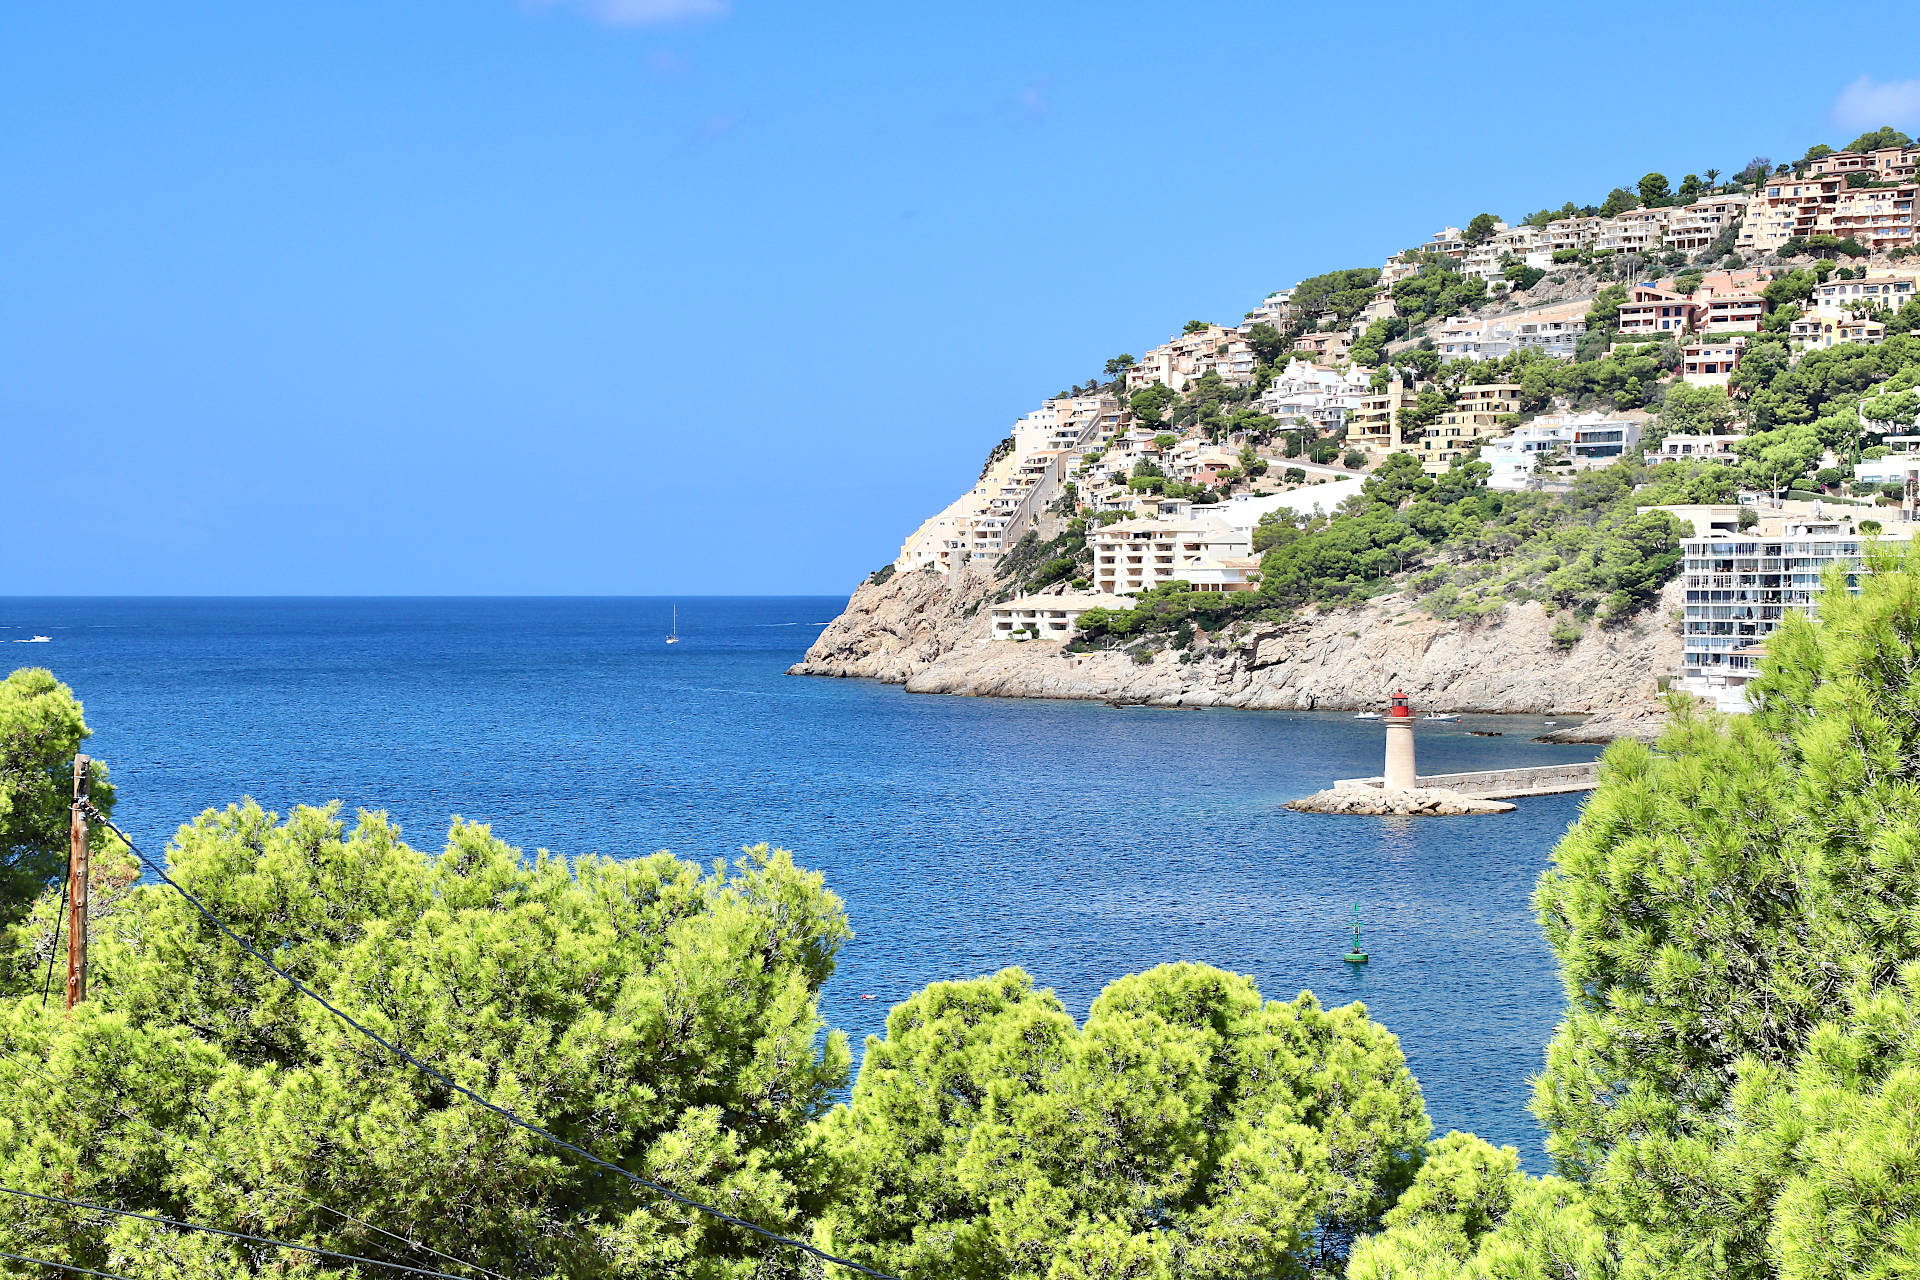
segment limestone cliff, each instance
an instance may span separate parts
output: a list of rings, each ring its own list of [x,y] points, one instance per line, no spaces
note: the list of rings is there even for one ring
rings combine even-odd
[[[921,570],[860,588],[789,674],[871,678],[905,685],[910,691],[985,696],[1101,699],[1175,706],[1348,710],[1376,706],[1389,688],[1404,687],[1418,707],[1461,712],[1584,714],[1594,718],[1567,737],[1580,741],[1656,733],[1663,715],[1655,680],[1677,668],[1679,583],[1670,584],[1657,605],[1617,630],[1590,624],[1570,650],[1555,646],[1547,613],[1537,602],[1510,606],[1498,617],[1465,624],[1432,618],[1400,596],[1382,597],[1356,609],[1305,610],[1286,622],[1244,624],[1197,638],[1189,651],[1162,650],[1143,663],[1124,650],[1069,653],[1059,643],[995,641],[989,637],[992,578],[963,571],[949,579]]]

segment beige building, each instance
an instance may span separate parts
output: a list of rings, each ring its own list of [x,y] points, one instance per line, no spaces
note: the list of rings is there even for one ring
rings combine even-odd
[[[1212,370],[1231,382],[1243,383],[1251,380],[1255,361],[1242,329],[1209,324],[1202,329],[1176,335],[1166,343],[1151,349],[1127,372],[1128,391],[1141,390],[1156,384],[1164,385],[1177,392],[1184,392],[1190,383]]]
[[[1744,213],[1749,197],[1743,194],[1721,194],[1708,197],[1676,210],[1663,231],[1662,242],[1667,249],[1694,252],[1710,247],[1726,229],[1740,220]]]
[[[1920,145],[1879,149],[1864,153],[1847,151],[1837,152],[1812,162],[1807,169],[1808,176],[1817,177],[1858,172],[1868,174],[1873,180],[1884,181],[1916,177],[1916,163],[1920,161]]]
[[[1854,239],[1871,251],[1880,252],[1915,244],[1915,200],[1920,194],[1920,184],[1903,178],[1888,185],[1849,187],[1847,176],[1839,173],[1810,174],[1802,179],[1783,175],[1769,180],[1750,202],[1738,243],[1743,250],[1773,251],[1795,236],[1830,235]]]
[[[1362,394],[1348,420],[1346,442],[1353,447],[1376,453],[1404,452],[1410,441],[1401,431],[1399,419],[1403,410],[1418,398],[1415,390],[1404,387],[1399,377],[1391,376],[1384,392]]]
[[[1425,430],[1417,448],[1423,471],[1430,475],[1438,475],[1450,468],[1456,459],[1477,455],[1481,440],[1505,433],[1510,427],[1503,419],[1520,412],[1521,393],[1518,384],[1481,384],[1462,388],[1453,408]]]

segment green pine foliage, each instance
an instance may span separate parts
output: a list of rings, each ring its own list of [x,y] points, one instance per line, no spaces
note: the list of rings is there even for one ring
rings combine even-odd
[[[525,858],[477,825],[456,822],[437,858],[415,853],[382,816],[366,814],[348,831],[330,809],[300,809],[283,822],[251,805],[206,814],[175,838],[171,873],[230,925],[332,1001],[482,1094],[606,1159],[778,1229],[805,1235],[822,1185],[815,1125],[848,1077],[845,1037],[824,1034],[815,1001],[849,932],[840,902],[782,852],[751,849],[732,867],[707,872],[664,853],[629,860]],[[144,884],[95,917],[91,995],[69,1019],[31,993],[0,1014],[0,1183],[418,1264],[421,1256],[317,1206],[317,1202],[510,1275],[756,1277],[809,1275],[791,1253],[595,1171],[376,1050],[218,935],[171,889]],[[249,1250],[52,1205],[0,1201],[0,1249],[135,1276],[250,1276]]]
[[[23,668],[0,680],[0,928],[17,921],[51,882],[64,874],[68,856],[73,759],[90,732],[73,692],[43,668]],[[114,793],[103,764],[91,770],[90,794],[97,807],[110,815]],[[93,832],[93,848],[104,851],[109,844],[103,830]]]
[[[1201,965],[1179,963],[1108,985],[1078,1029],[1056,998],[1015,968],[973,981],[935,984],[891,1010],[885,1038],[870,1038],[853,1098],[823,1126],[840,1166],[839,1191],[820,1228],[823,1241],[859,1261],[905,1277],[995,1277],[1010,1280],[1155,1280],[1337,1275],[1355,1236],[1372,1231],[1413,1177],[1430,1122],[1395,1040],[1357,1005],[1325,1010],[1308,993],[1291,1002],[1263,1001],[1249,978]]]
[[[1378,1234],[1355,1247],[1350,1277],[1555,1277],[1559,1280],[1831,1280],[1911,1276],[1920,1262],[1920,788],[1920,550],[1876,553],[1853,595],[1835,570],[1815,620],[1791,615],[1769,645],[1752,717],[1722,717],[1675,703],[1676,721],[1654,749],[1627,740],[1608,749],[1600,787],[1560,846],[1536,896],[1542,922],[1561,965],[1569,1003],[1535,1093],[1559,1176],[1526,1180],[1477,1140],[1443,1139]]]

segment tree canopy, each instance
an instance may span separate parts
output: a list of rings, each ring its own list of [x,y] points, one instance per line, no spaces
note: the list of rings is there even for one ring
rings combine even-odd
[[[1307,993],[1290,1002],[1263,1001],[1250,979],[1202,965],[1179,963],[1118,980],[1100,994],[1081,1028],[1019,969],[967,982],[936,983],[890,1011],[885,1038],[870,1038],[852,1099],[824,1125],[840,1167],[821,1233],[833,1249],[901,1276],[1071,1280],[1126,1276],[1142,1280],[1338,1275],[1351,1240],[1372,1230],[1413,1176],[1430,1124],[1395,1039],[1355,1005],[1327,1011]]]
[[[90,732],[84,721],[82,707],[69,688],[43,668],[23,668],[0,680],[0,927],[17,920],[46,887],[64,874],[68,857],[73,760]],[[104,764],[92,766],[90,793],[96,806],[110,815],[114,794]],[[92,843],[97,850],[108,847],[104,830],[95,830]]]
[[[476,825],[456,822],[437,858],[414,853],[382,816],[366,814],[348,831],[331,809],[299,809],[282,822],[252,805],[209,813],[178,833],[171,873],[236,930],[329,999],[470,1087],[614,1163],[778,1229],[805,1235],[821,1182],[814,1126],[848,1076],[844,1037],[823,1035],[815,999],[849,933],[840,902],[785,854],[760,847],[712,873],[664,854],[623,860],[525,858]],[[91,994],[70,1019],[26,996],[0,1014],[0,1183],[421,1264],[422,1256],[318,1206],[323,1204],[478,1264],[520,1275],[757,1277],[805,1274],[789,1252],[597,1172],[378,1051],[246,957],[169,888],[144,884],[95,916]],[[0,1249],[142,1276],[256,1275],[238,1244],[11,1198],[0,1204]]]

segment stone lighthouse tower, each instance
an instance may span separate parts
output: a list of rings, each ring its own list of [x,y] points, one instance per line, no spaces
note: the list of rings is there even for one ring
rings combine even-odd
[[[1391,696],[1390,707],[1383,718],[1386,726],[1384,786],[1389,789],[1408,789],[1418,786],[1415,758],[1413,714],[1405,691],[1395,691]]]

